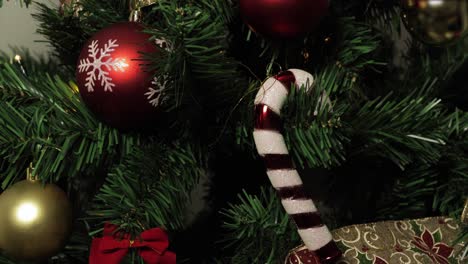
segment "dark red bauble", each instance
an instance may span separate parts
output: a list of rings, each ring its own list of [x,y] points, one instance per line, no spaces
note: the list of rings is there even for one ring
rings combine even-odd
[[[324,15],[326,15],[328,8],[329,0],[240,0],[240,8],[241,14],[245,22],[253,31],[262,35],[274,38],[292,38],[302,36],[315,29]]]
[[[321,263],[319,257],[313,252],[309,250],[304,246],[300,246],[295,248],[289,252],[288,256],[286,258],[285,264],[298,264],[302,263],[313,264],[319,264]]]
[[[115,24],[103,29],[94,35],[84,46],[79,58],[76,75],[81,96],[88,107],[100,120],[112,126],[122,129],[128,129],[145,127],[159,115],[160,105],[164,98],[164,82],[154,76],[155,72],[147,71],[148,62],[143,60],[143,53],[155,53],[159,51],[155,43],[149,41],[150,35],[143,33],[143,25],[133,22],[125,22]]]

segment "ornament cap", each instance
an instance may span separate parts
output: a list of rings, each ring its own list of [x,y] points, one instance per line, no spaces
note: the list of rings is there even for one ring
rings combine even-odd
[[[37,181],[39,180],[37,175],[34,172],[33,174],[34,170],[33,164],[32,161],[26,171],[27,176],[27,180],[33,182]]]
[[[136,10],[132,10],[129,17],[129,22],[141,22],[142,13],[140,9]]]
[[[153,4],[157,3],[158,0],[131,0],[129,3],[130,12],[129,21],[132,22],[141,22],[142,14],[141,8],[142,8],[153,5]]]

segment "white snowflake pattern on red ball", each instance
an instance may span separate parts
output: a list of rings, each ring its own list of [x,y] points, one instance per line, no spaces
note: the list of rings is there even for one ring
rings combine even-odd
[[[112,81],[112,78],[108,75],[111,70],[124,72],[124,69],[129,66],[125,59],[119,58],[113,59],[110,54],[119,46],[116,39],[109,39],[103,48],[99,48],[99,41],[94,39],[88,47],[88,58],[80,60],[78,67],[80,73],[85,72],[87,76],[85,86],[88,92],[94,92],[95,81],[101,81],[101,85],[104,89],[104,91],[112,92],[115,85]]]
[[[166,89],[167,82],[166,78],[162,77],[163,78],[154,77],[152,82],[150,83],[153,85],[148,88],[148,92],[145,93],[146,96],[147,94],[147,98],[152,106],[156,107],[163,103],[166,99],[167,98],[163,95]]]

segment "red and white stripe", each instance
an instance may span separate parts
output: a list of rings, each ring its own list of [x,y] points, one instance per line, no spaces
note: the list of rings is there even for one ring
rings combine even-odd
[[[323,224],[314,202],[310,199],[305,190],[301,179],[294,166],[286,146],[284,138],[280,131],[282,130],[281,115],[281,109],[293,83],[297,87],[303,87],[308,90],[313,83],[313,79],[312,75],[302,70],[296,69],[290,69],[266,80],[262,85],[255,99],[255,122],[254,139],[258,152],[265,162],[268,176],[272,184],[282,201],[282,205],[294,221],[298,229],[298,232],[308,249],[315,252],[324,263],[329,263],[334,261],[340,257],[341,253],[334,242],[331,234],[327,227]]]

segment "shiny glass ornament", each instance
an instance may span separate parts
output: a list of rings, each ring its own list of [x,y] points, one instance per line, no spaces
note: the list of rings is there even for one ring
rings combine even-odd
[[[40,260],[48,258],[59,252],[65,244],[71,231],[72,225],[72,214],[71,205],[65,193],[57,186],[53,184],[47,184],[43,185],[41,182],[28,179],[15,184],[3,192],[0,196],[0,249],[7,255],[18,260]]]
[[[155,72],[148,69],[149,62],[145,60],[143,54],[158,53],[159,49],[155,42],[150,40],[151,35],[144,33],[143,24],[135,22],[121,22],[109,26],[101,30],[89,39],[82,49],[77,65],[76,77],[81,97],[91,111],[102,121],[112,126],[125,130],[150,126],[154,123],[161,112],[161,105],[166,98],[166,81],[163,77],[155,76]]]
[[[401,0],[402,14],[402,18],[407,28],[411,33],[415,37],[424,43],[434,45],[443,45],[459,39],[465,36],[468,31],[468,0]]]

